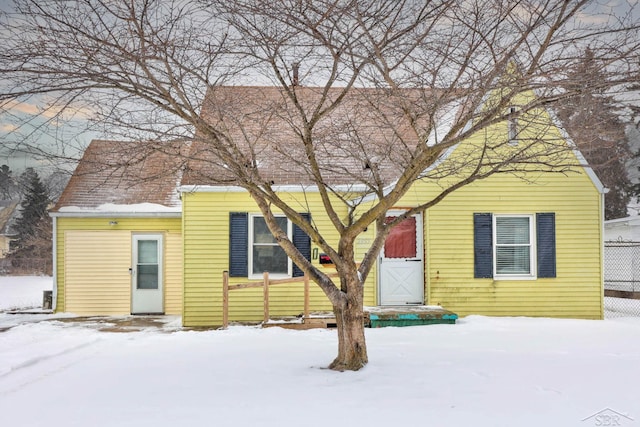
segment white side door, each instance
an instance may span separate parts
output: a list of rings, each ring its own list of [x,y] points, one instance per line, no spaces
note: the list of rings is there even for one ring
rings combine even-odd
[[[131,314],[160,314],[164,313],[163,299],[163,266],[162,262],[163,258],[163,236],[159,234],[142,234],[133,236],[132,248],[133,252],[132,256],[133,264],[131,268],[132,278],[132,289]]]
[[[424,305],[424,277],[422,216],[418,214],[406,219],[395,227],[387,238],[381,253],[379,265],[379,305]],[[394,218],[401,213],[392,211],[387,214],[388,219]]]

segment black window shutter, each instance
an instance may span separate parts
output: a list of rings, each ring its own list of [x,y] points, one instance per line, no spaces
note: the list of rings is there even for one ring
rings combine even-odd
[[[492,237],[493,233],[492,228],[492,214],[488,213],[474,213],[474,278],[493,278],[493,258]]]
[[[556,250],[555,227],[555,213],[536,213],[537,263],[537,278],[552,278],[556,277]]]
[[[240,212],[230,212],[229,233],[229,277],[248,277],[248,214]]]
[[[309,236],[300,228],[294,224],[293,227],[293,232],[292,241],[294,245],[302,254],[307,260],[311,260],[311,242]],[[294,263],[293,268],[293,277],[300,277],[304,275],[303,271]],[[310,213],[301,213],[300,215],[304,217],[307,222],[310,222]]]

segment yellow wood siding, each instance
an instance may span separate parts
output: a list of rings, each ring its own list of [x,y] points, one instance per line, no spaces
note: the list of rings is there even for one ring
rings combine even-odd
[[[164,302],[166,314],[178,315],[182,315],[182,298],[183,294],[182,271],[182,234],[174,232],[166,232],[164,235],[164,288]]]
[[[128,270],[131,265],[131,240],[133,234],[149,232],[164,234],[164,298],[165,314],[182,314],[182,239],[180,218],[77,218],[57,217],[57,306],[55,310],[89,315],[102,314],[119,315],[130,314],[131,286],[131,277]],[[109,225],[109,221],[116,221],[118,225]]]
[[[601,198],[583,170],[569,176],[547,174],[538,178],[535,183],[528,183],[512,176],[496,176],[455,192],[426,214],[426,250],[429,261],[426,272],[428,303],[441,305],[459,314],[512,315],[593,318],[602,318],[601,213]],[[556,265],[557,277],[533,280],[474,279],[473,213],[514,214],[534,214],[538,212],[554,212],[556,220]]]
[[[513,315],[592,318],[602,318],[601,215],[601,196],[584,170],[579,169],[569,174],[538,174],[532,183],[510,175],[499,175],[458,190],[426,213],[424,218],[425,258],[425,303],[439,304],[460,314]],[[229,212],[258,212],[253,202],[245,193],[190,193],[183,196],[185,291],[183,323],[187,326],[208,326],[221,324],[222,286],[222,272],[228,269]],[[534,214],[540,212],[554,212],[556,217],[557,278],[512,281],[475,278],[473,268],[473,214],[481,212],[500,214]],[[240,321],[261,321],[263,313],[261,288],[234,291],[230,292],[230,319]],[[299,314],[302,310],[302,283],[294,285],[277,285],[271,288],[271,316]],[[313,193],[299,210],[311,212],[314,221],[330,240],[338,238]],[[397,206],[412,206],[431,198],[437,191],[437,186],[418,182]],[[377,273],[375,267],[367,281],[365,289],[365,305],[377,305]],[[312,310],[327,310],[331,307],[319,288],[312,284]],[[373,236],[373,226],[370,231],[359,237],[356,246],[358,256],[363,256]],[[231,284],[246,282],[247,278],[231,278]],[[292,194],[291,198],[302,198],[302,194]]]
[[[183,194],[184,272],[185,289],[184,298],[183,325],[188,326],[209,326],[222,324],[222,272],[229,269],[229,212],[259,213],[259,210],[248,194],[233,192],[197,192]],[[261,321],[263,314],[263,288],[237,290],[230,292],[230,321]],[[270,288],[270,312],[272,316],[298,315],[303,311],[303,294],[302,277],[300,283],[275,285]],[[312,193],[306,194],[298,193],[281,195],[300,212],[310,212],[313,221],[329,241],[337,241],[337,234],[326,215],[317,194]],[[311,283],[311,310],[331,310],[331,305],[319,287]],[[375,275],[369,277],[365,304],[375,304]],[[231,278],[231,284],[247,282],[248,278]],[[312,245],[312,251],[318,246]]]
[[[497,175],[467,186],[453,193],[424,214],[425,303],[441,305],[460,314],[511,315],[602,318],[602,197],[584,170],[576,167],[573,173],[562,174],[531,172],[525,180],[512,175]],[[259,209],[246,192],[196,192],[182,194],[183,210],[182,218],[118,218],[115,226],[109,225],[110,218],[57,218],[57,271],[58,311],[73,311],[84,314],[129,314],[130,294],[131,235],[140,232],[162,233],[164,237],[165,309],[166,313],[182,313],[184,326],[214,326],[222,324],[222,272],[229,269],[229,212],[259,213]],[[533,214],[552,211],[555,215],[557,277],[532,280],[474,279],[473,213],[512,214]],[[310,212],[314,223],[329,242],[336,243],[339,236],[326,216],[317,193],[287,193],[280,196],[299,212]],[[235,321],[261,321],[263,314],[263,292],[261,288],[236,290],[230,293],[230,320]],[[303,311],[302,277],[299,283],[271,286],[270,311],[272,316],[296,315]],[[477,155],[476,149],[482,138],[505,138],[507,126],[501,123],[462,144],[442,167],[452,167],[459,178],[465,174],[465,168],[456,168],[456,156]],[[416,182],[397,207],[416,206],[432,199],[442,188],[438,185],[456,178],[449,174],[438,183]],[[365,305],[377,305],[377,271],[374,267],[365,284]],[[318,286],[311,284],[311,310],[331,310],[331,305]],[[374,226],[356,240],[356,255],[362,258],[372,240],[374,231]],[[559,135],[556,129],[544,127],[525,131],[523,137],[544,130],[558,143]],[[247,282],[248,278],[231,278],[231,284]],[[500,157],[500,151],[490,154]],[[501,149],[509,150],[508,144]]]
[[[498,174],[455,191],[425,213],[425,291],[428,304],[439,304],[459,314],[510,315],[569,317],[599,319],[603,317],[602,264],[602,226],[603,198],[596,186],[570,150],[564,150],[551,160],[573,165],[572,170],[563,174],[535,171],[537,165],[529,165],[527,174]],[[474,279],[473,213],[509,214],[534,214],[543,212],[555,212],[556,244],[556,277],[533,280]],[[455,171],[455,175],[445,175],[440,183],[452,182],[465,176],[474,166],[457,167],[467,160],[477,157],[485,140],[499,143],[507,140],[507,123],[499,123],[463,142],[439,168]],[[534,117],[533,124],[519,134],[524,138],[543,135],[552,146],[565,147],[566,142],[545,111],[539,110],[527,114]],[[431,200],[441,189],[432,182],[416,182],[398,206],[413,206]],[[502,144],[496,151],[489,154],[498,158],[517,149],[519,145]],[[543,145],[535,144],[534,150],[541,150]],[[527,122],[524,116],[519,123]]]
[[[66,304],[65,311],[83,315],[121,315],[130,313],[131,284],[128,269],[131,265],[131,242],[130,233],[125,231],[102,232],[84,231],[66,231],[65,236],[65,296]]]

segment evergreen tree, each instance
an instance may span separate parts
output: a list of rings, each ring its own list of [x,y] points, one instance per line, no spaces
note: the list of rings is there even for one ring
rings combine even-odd
[[[17,187],[15,182],[12,176],[12,172],[8,165],[2,165],[0,168],[0,199],[7,200],[12,199],[16,195],[17,191]]]
[[[613,96],[604,93],[602,88],[606,87],[607,75],[605,68],[597,61],[593,52],[588,48],[573,69],[568,70],[565,88],[567,92],[575,94],[557,105],[557,114],[575,143],[597,175],[609,191],[605,196],[605,219],[613,219],[627,216],[627,208],[632,192],[632,187],[625,164],[632,157],[625,130],[626,124],[621,120],[617,103]]]
[[[37,226],[47,215],[47,210],[50,200],[47,189],[41,181],[37,173],[34,170],[29,179],[21,204],[21,217],[17,219],[15,228],[18,233],[18,247],[23,247],[29,238],[33,238],[37,233]]]
[[[39,179],[39,177],[37,173],[33,167],[27,167],[20,175],[16,180],[16,184],[19,190],[22,195],[26,194],[29,190],[32,181],[37,175]]]

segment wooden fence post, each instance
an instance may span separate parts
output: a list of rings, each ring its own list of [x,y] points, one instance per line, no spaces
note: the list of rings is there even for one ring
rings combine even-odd
[[[304,276],[304,319],[308,319],[309,317],[309,304],[310,296],[309,281],[309,277],[306,273]]]
[[[264,323],[268,323],[269,319],[269,273],[264,271],[263,275],[264,305]]]
[[[228,315],[229,293],[229,275],[228,271],[223,271],[223,328],[226,329],[229,323]]]

